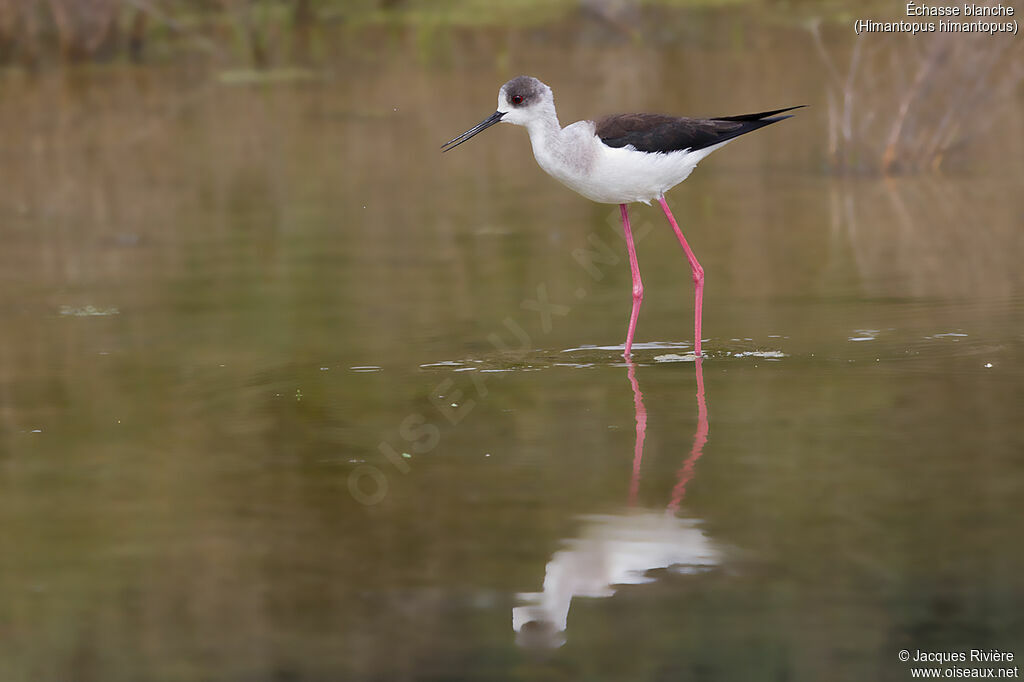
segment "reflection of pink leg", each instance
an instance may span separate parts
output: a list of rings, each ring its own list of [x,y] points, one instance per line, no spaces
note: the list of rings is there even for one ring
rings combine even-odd
[[[694,314],[695,338],[695,355],[701,356],[702,306],[704,280],[704,271],[684,237],[663,195],[658,200],[676,235],[685,252],[690,264],[695,285],[695,310]]]
[[[630,357],[636,324],[643,296],[643,286],[638,265],[632,232],[630,226],[626,204],[620,204],[621,213],[627,246],[632,279],[632,290],[633,300],[630,320],[625,344],[624,355],[627,361]]]
[[[647,417],[646,409],[643,403],[642,396],[636,377],[634,364],[627,357],[628,369],[628,377],[633,391],[636,427],[635,445],[632,476],[629,493],[629,507],[635,505],[640,479],[640,472],[645,436]]]
[[[689,456],[677,473],[677,483],[672,492],[672,497],[667,509],[673,513],[677,512],[685,495],[687,485],[694,475],[694,470],[697,460],[703,455],[703,448],[707,440],[709,427],[702,369],[702,358],[697,357],[695,362],[698,412],[698,423],[694,438],[693,446]]]

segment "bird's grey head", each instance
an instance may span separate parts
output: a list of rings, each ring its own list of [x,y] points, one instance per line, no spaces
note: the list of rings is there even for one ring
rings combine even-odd
[[[528,125],[531,121],[554,112],[553,94],[551,90],[546,84],[535,78],[527,76],[520,76],[510,80],[502,86],[499,92],[497,111],[502,113],[502,121],[519,125]]]
[[[506,122],[518,125],[527,126],[536,121],[552,120],[557,123],[552,93],[549,87],[533,77],[520,76],[505,83],[499,91],[497,111],[472,128],[442,145],[442,151],[449,151],[462,144],[484,130],[500,122]]]

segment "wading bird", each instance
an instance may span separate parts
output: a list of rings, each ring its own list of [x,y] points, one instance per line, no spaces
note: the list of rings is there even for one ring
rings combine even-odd
[[[630,358],[636,323],[643,297],[643,288],[627,208],[628,203],[658,200],[689,260],[695,285],[694,350],[696,356],[701,356],[701,330],[704,271],[684,237],[664,197],[666,192],[687,178],[700,160],[738,136],[790,117],[777,115],[801,107],[793,107],[745,115],[700,119],[645,113],[613,115],[596,121],[583,120],[562,128],[558,120],[551,89],[535,77],[520,76],[505,83],[499,90],[497,111],[477,125],[441,146],[443,151],[449,151],[494,124],[504,122],[527,127],[536,160],[544,171],[581,195],[596,202],[620,205],[631,271],[633,302],[624,351],[625,358]]]

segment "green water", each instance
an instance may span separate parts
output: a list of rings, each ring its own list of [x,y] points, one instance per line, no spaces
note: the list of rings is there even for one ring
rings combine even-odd
[[[341,57],[312,81],[237,85],[202,70],[120,66],[0,76],[0,316],[0,680],[902,680],[911,677],[897,651],[996,648],[1023,656],[1024,330],[1024,201],[1019,191],[1020,125],[978,142],[972,162],[942,177],[846,178],[824,172],[823,74],[808,43],[777,36],[765,44],[657,48],[597,39],[529,48],[529,29],[510,34],[504,63],[463,33],[434,56],[396,38],[376,59]],[[591,205],[538,170],[522,130],[500,125],[443,157],[437,146],[493,111],[496,87],[521,70],[552,84],[563,121],[631,108],[723,115],[808,102],[796,118],[736,142],[707,160],[668,200],[706,270],[702,401],[692,360],[692,284],[685,259],[657,207],[632,208],[646,295],[638,326],[633,385],[620,355],[630,306],[630,277],[615,206]],[[564,629],[535,623],[517,636],[512,618],[558,565],[586,589],[571,600]],[[737,63],[770,48],[781,67],[767,76],[737,75]],[[586,268],[575,255],[597,243],[618,255]],[[629,558],[632,584],[604,584],[616,561]]]

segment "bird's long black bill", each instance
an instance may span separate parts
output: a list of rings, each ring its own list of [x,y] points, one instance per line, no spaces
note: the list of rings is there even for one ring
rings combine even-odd
[[[489,127],[499,122],[504,115],[504,112],[497,111],[489,117],[470,129],[441,146],[442,152],[449,151],[453,149]]]

